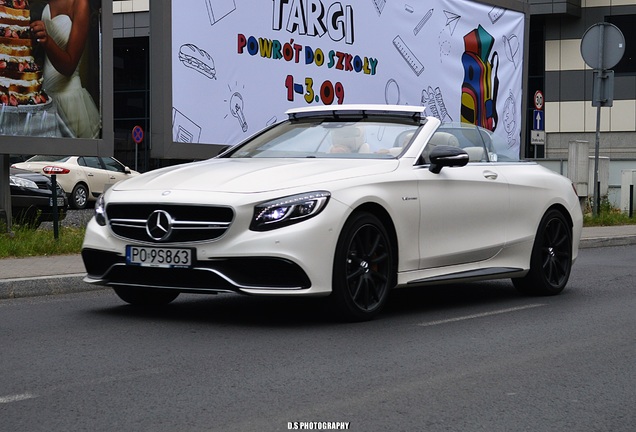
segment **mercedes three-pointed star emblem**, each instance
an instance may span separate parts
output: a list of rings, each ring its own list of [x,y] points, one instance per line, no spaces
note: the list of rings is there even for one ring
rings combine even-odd
[[[172,232],[172,226],[173,220],[169,213],[163,210],[156,210],[148,217],[146,224],[146,231],[149,237],[156,241],[163,241],[168,239]]]

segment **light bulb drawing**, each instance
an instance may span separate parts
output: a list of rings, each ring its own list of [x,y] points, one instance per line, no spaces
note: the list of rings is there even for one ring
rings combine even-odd
[[[230,99],[230,111],[233,116],[237,118],[242,129],[244,133],[247,131],[248,127],[243,111],[244,105],[243,99],[240,93],[235,92]]]

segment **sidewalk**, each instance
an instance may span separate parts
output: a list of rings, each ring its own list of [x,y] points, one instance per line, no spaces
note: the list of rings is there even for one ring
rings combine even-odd
[[[104,288],[87,284],[81,282],[85,274],[85,270],[80,255],[63,255],[57,256],[0,259],[0,299],[24,297],[86,291]],[[585,248],[630,245],[636,244],[636,225],[627,225],[623,226],[603,227],[588,227],[583,229],[580,248]]]
[[[26,297],[87,291],[104,288],[92,286],[82,282],[86,272],[80,255],[61,255],[59,256],[51,256],[20,258],[12,258],[0,259],[0,299]]]

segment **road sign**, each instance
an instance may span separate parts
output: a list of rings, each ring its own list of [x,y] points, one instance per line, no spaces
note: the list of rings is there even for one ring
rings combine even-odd
[[[132,137],[135,143],[138,144],[142,142],[144,137],[144,132],[141,126],[137,125],[132,130]]]
[[[531,130],[531,144],[534,145],[545,145],[545,131],[541,130]]]
[[[604,71],[595,70],[593,73],[593,88],[592,107],[613,107],[614,83],[614,70],[602,70]]]
[[[543,111],[539,110],[534,110],[533,113],[532,121],[533,126],[533,130],[541,130],[541,131],[545,130],[545,114]]]
[[[621,31],[614,25],[606,22],[602,22],[589,27],[586,31],[581,41],[581,54],[586,64],[594,69],[593,106],[597,107],[596,124],[596,130],[593,186],[598,185],[600,141],[601,108],[605,106],[611,107],[613,103],[613,71],[608,70],[620,62],[625,50],[625,38]],[[600,203],[600,195],[595,186],[593,216],[598,216]]]
[[[625,49],[625,39],[619,28],[610,23],[604,22],[600,22],[589,27],[584,34],[580,46],[581,54],[586,64],[593,69],[605,70],[610,69],[618,63],[623,56]]]
[[[544,103],[544,98],[543,93],[539,90],[537,90],[534,95],[534,105],[536,110],[542,110]]]

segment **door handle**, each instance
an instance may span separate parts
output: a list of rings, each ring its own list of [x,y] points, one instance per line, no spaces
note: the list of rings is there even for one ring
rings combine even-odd
[[[495,180],[498,178],[498,174],[492,171],[487,170],[483,172],[484,177],[491,180]]]

